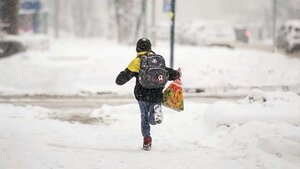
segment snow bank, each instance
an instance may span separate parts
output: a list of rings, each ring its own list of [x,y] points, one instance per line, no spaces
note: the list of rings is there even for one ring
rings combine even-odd
[[[234,103],[235,102],[222,101],[216,102],[208,107],[204,116],[204,119],[214,126],[221,125],[229,125],[233,123],[243,124],[253,120],[258,121],[267,121],[274,120],[283,121],[291,124],[298,125],[300,124],[300,96],[290,92],[263,92],[258,90],[254,90],[244,99]]]
[[[89,168],[147,168],[151,169],[164,168],[180,169],[184,168],[199,169],[197,168],[216,169],[296,169],[300,164],[300,155],[299,151],[300,139],[299,127],[285,122],[279,112],[274,114],[281,117],[276,120],[269,120],[253,121],[252,116],[243,117],[244,123],[240,124],[235,123],[228,126],[220,125],[210,127],[211,119],[207,117],[208,113],[215,113],[209,110],[217,104],[208,104],[185,102],[186,108],[184,112],[175,112],[169,109],[163,109],[164,115],[164,122],[160,125],[152,126],[153,149],[149,153],[141,150],[142,137],[140,131],[140,116],[137,104],[131,104],[114,106],[104,105],[85,114],[77,110],[73,112],[69,110],[51,110],[39,107],[26,106],[22,107],[4,104],[0,104],[0,157],[0,168],[11,168],[26,169],[37,168],[41,169],[52,168],[70,168],[74,169]],[[300,97],[290,93],[262,93],[258,91],[251,95],[252,99],[246,99],[236,103],[229,103],[228,107],[232,106],[236,116],[254,112],[264,104],[278,103],[277,108],[282,109],[286,106],[296,102]],[[242,109],[236,109],[240,104],[249,105]],[[265,109],[263,113],[271,112],[275,109]],[[84,123],[90,119],[93,123]],[[280,112],[284,114],[285,110]]]
[[[49,116],[47,115],[52,113],[53,111],[50,110],[45,108],[32,106],[28,105],[24,107],[9,105],[11,104],[0,104],[0,114],[2,117],[17,118],[25,118],[29,119],[34,118],[45,118]]]
[[[48,36],[40,34],[41,35],[26,34],[25,36],[25,34],[21,36],[16,36],[10,35],[5,37],[4,39],[9,40],[13,40],[18,41],[23,43],[21,44],[24,44],[27,50],[32,50],[45,51],[49,50],[50,46],[50,38]]]
[[[256,160],[256,167],[277,169],[294,168],[300,164],[300,131],[299,127],[300,121],[300,96],[289,92],[274,92],[276,93],[263,92],[259,90],[253,90],[245,99],[235,102],[222,101],[216,102],[208,106],[202,117],[202,122],[206,131],[206,135],[202,137],[198,144],[202,146],[214,148],[227,152],[226,159],[229,160],[243,160],[247,165],[252,166],[249,162],[245,162],[246,159],[260,159],[258,163]],[[280,162],[275,164],[274,161]],[[239,150],[238,154],[235,150]]]
[[[240,154],[233,153],[228,153],[227,159],[230,160],[244,158],[242,159],[257,158],[265,159],[259,163],[265,168],[279,168],[283,169],[289,166],[288,168],[293,168],[300,164],[300,136],[299,127],[294,126],[288,123],[275,121],[269,122],[256,121],[252,121],[241,125],[236,124],[229,127],[220,127],[214,132],[202,139],[200,145],[205,146],[212,147],[224,150],[229,149],[240,150]],[[274,161],[280,161],[280,163],[275,165]],[[290,165],[295,164],[297,165]]]

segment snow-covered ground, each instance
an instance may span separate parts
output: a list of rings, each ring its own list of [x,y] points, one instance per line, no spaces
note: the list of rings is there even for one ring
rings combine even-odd
[[[36,168],[43,169],[56,168],[77,169],[87,168],[91,169],[95,168],[146,168],[150,169],[165,168],[180,169],[185,168],[196,169],[200,168],[215,169],[299,169],[300,161],[300,110],[299,106],[300,96],[292,93],[267,93],[255,91],[246,98],[240,101],[233,103],[218,102],[213,104],[205,104],[193,102],[186,103],[186,110],[182,112],[175,112],[166,108],[163,110],[165,115],[164,122],[160,125],[152,127],[153,148],[150,152],[142,151],[142,138],[140,132],[140,117],[137,104],[130,104],[115,106],[105,105],[88,113],[75,113],[71,114],[38,107],[20,107],[4,104],[0,104],[0,168],[11,169],[27,169]]]
[[[25,93],[36,94],[53,93],[65,94],[85,92],[101,92],[132,93],[132,88],[134,84],[133,80],[126,86],[118,87],[113,84],[118,73],[126,67],[136,54],[134,46],[119,45],[112,41],[97,39],[76,39],[46,40],[41,38],[41,47],[31,47],[34,49],[46,49],[45,44],[49,44],[49,50],[31,50],[13,57],[2,59],[0,61],[0,92],[5,93]],[[300,91],[300,60],[296,58],[287,57],[283,55],[244,49],[232,49],[217,47],[199,47],[183,46],[177,45],[175,52],[175,68],[183,67],[183,81],[185,88],[206,88],[218,92],[225,92],[221,88],[242,89],[246,87],[279,86],[289,86],[294,90]],[[169,63],[169,45],[166,43],[160,43],[152,49],[166,57],[166,62]],[[38,43],[35,44],[30,46],[37,46]]]
[[[300,96],[298,95],[300,82],[300,60],[282,55],[250,50],[240,49],[213,48],[182,46],[176,46],[176,52],[175,67],[183,67],[183,86],[190,88],[207,88],[219,94],[227,92],[219,89],[239,89],[255,87],[263,89],[264,86],[285,86],[285,88],[273,88],[268,92],[257,89],[242,91],[248,96],[238,101],[223,100],[212,103],[203,103],[195,101],[185,102],[185,111],[177,112],[164,108],[164,122],[160,125],[152,127],[153,147],[152,151],[148,152],[141,150],[142,138],[140,131],[140,116],[137,104],[105,105],[93,110],[86,112],[51,109],[41,107],[25,106],[16,106],[8,104],[0,104],[0,168],[7,169],[30,169],[34,168],[43,169],[57,168],[74,169],[121,168],[125,169],[138,168],[165,168],[180,169],[184,168],[227,169],[295,169],[300,167]],[[7,58],[0,59],[0,94],[69,94],[107,92],[113,92],[119,94],[132,94],[134,80],[121,87],[114,84],[116,75],[123,70],[135,55],[135,47],[119,45],[111,41],[95,39],[62,39],[60,40],[49,40],[49,49],[45,50],[47,46],[37,47],[33,50]],[[163,43],[152,49],[165,56],[169,56],[168,45]],[[167,63],[170,58],[166,57]]]

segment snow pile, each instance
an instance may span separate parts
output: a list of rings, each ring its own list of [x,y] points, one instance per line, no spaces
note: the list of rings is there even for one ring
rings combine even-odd
[[[300,121],[300,96],[289,92],[274,92],[276,93],[263,92],[259,90],[254,90],[245,99],[235,102],[222,101],[216,102],[208,106],[205,112],[202,116],[202,122],[206,131],[206,135],[199,141],[199,145],[216,149],[227,152],[226,160],[239,160],[250,166],[254,163],[256,163],[255,167],[268,168],[279,168],[277,169],[294,168],[300,164],[300,131],[299,127]],[[248,159],[261,159],[249,163]],[[274,161],[279,161],[279,163],[274,163]]]
[[[49,50],[50,46],[50,40],[48,36],[40,34],[41,35],[37,35],[27,34],[29,35],[16,36],[10,35],[5,37],[4,39],[6,40],[10,40],[22,42],[22,44],[24,44],[27,50],[32,50],[45,51]]]
[[[296,166],[300,164],[300,136],[299,127],[294,126],[284,122],[273,121],[271,122],[251,121],[239,126],[238,124],[232,125],[228,127],[223,126],[218,128],[214,133],[209,136],[207,136],[201,141],[200,145],[219,149],[223,151],[232,150],[232,152],[229,151],[226,158],[229,160],[239,160],[244,162],[248,159],[261,159],[257,161],[252,161],[252,163],[256,163],[256,166],[260,166],[262,168],[277,168],[281,169],[290,168],[296,168]],[[235,150],[239,150],[239,153],[234,152]],[[254,165],[249,163],[249,166]]]
[[[234,102],[222,101],[216,102],[208,107],[204,117],[206,121],[209,121],[209,123],[216,126],[225,124],[228,125],[235,123],[242,124],[254,120],[263,121],[276,120],[280,121],[284,121],[291,124],[298,125],[300,124],[300,96],[290,92],[263,92],[259,90],[254,90],[244,99],[235,103]]]
[[[70,168],[74,169],[89,168],[147,168],[151,169],[162,168],[182,169],[188,167],[192,169],[202,168],[213,169],[288,169],[296,169],[300,163],[300,156],[299,152],[300,138],[299,126],[286,123],[286,119],[282,118],[287,111],[280,111],[286,109],[286,105],[297,101],[300,97],[289,93],[278,93],[274,94],[254,92],[253,99],[246,99],[237,103],[228,102],[228,107],[233,106],[236,115],[255,112],[259,107],[264,109],[263,113],[272,113],[274,109],[264,108],[263,104],[268,103],[268,108],[276,100],[278,111],[273,115],[281,116],[274,120],[263,119],[254,122],[252,116],[243,117],[243,123],[227,123],[231,125],[211,125],[211,119],[206,116],[212,112],[210,107],[215,107],[217,103],[213,104],[206,104],[187,102],[185,112],[175,112],[169,109],[163,109],[164,115],[164,122],[160,125],[152,126],[153,149],[149,152],[141,151],[142,137],[140,131],[140,116],[137,104],[133,104],[113,106],[106,105],[84,114],[77,110],[77,114],[68,110],[60,112],[43,108],[30,106],[22,107],[0,104],[0,157],[0,168],[11,168],[26,169],[37,168],[41,169],[52,168]],[[288,112],[298,111],[297,107],[292,106]],[[249,105],[242,109],[236,109],[240,104]],[[87,124],[86,120],[93,120]]]
[[[49,114],[53,113],[54,112],[50,110],[45,108],[39,107],[34,107],[30,105],[28,105],[25,107],[21,107],[15,106],[8,104],[0,104],[0,115],[4,117],[13,118],[25,118],[30,119],[35,118],[40,119],[47,118]]]

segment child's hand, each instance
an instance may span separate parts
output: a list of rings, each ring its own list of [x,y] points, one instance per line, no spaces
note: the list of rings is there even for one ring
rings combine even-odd
[[[178,70],[179,74],[179,78],[183,77],[182,76],[182,72],[180,67]]]

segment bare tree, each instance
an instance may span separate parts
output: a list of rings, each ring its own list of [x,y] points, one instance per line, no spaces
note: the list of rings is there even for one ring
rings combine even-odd
[[[142,34],[142,36],[146,36],[147,31],[146,18],[147,1],[146,0],[142,0],[141,3],[141,9],[140,13],[137,17],[137,21],[136,25],[135,36],[134,40],[138,39],[138,37],[140,34],[140,29],[142,25],[144,28]]]
[[[1,18],[2,22],[3,22],[8,25],[8,26],[3,29],[9,34],[18,34],[18,12],[19,6],[18,8],[19,2],[19,0],[1,0],[0,10],[1,12]]]
[[[141,15],[141,0],[90,0],[86,1],[80,0],[56,0],[57,4],[53,3],[52,2],[54,11],[52,17],[54,17],[53,22],[54,28],[58,29],[62,32],[67,33],[71,33],[76,36],[79,37],[104,36],[105,37],[118,39],[120,43],[132,43],[134,36],[138,16]],[[145,25],[145,18],[141,18],[143,19],[139,21],[141,26]],[[57,8],[58,13],[54,12]],[[143,0],[145,5],[146,0]]]
[[[277,0],[278,16],[280,20],[295,19],[300,19],[299,10],[300,12],[300,1],[296,0]]]
[[[135,15],[134,10],[134,0],[113,0],[113,2],[115,9],[115,15],[117,28],[118,40],[121,43],[130,43],[132,42],[134,27],[134,21],[136,13]]]
[[[75,0],[73,6],[73,16],[75,35],[78,37],[85,37],[89,35],[89,29],[91,24],[91,20],[93,17],[93,12],[92,7],[94,6],[93,2],[94,2],[93,0],[85,1],[79,0]]]

